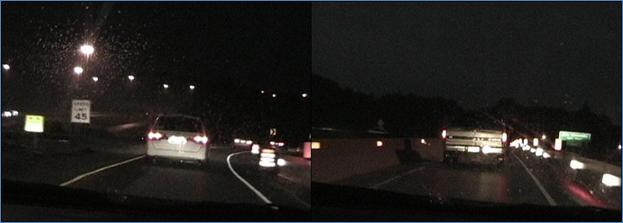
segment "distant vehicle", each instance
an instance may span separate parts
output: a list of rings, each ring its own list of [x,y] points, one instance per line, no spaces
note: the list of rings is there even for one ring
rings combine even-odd
[[[209,145],[209,138],[204,126],[198,117],[184,115],[159,115],[156,119],[147,135],[147,159],[153,162],[158,158],[174,159],[183,161],[187,160],[192,161],[197,161],[202,164],[207,164],[207,160]]]
[[[505,146],[508,136],[504,131],[479,129],[465,129],[455,128],[442,131],[444,157],[443,158],[446,163],[452,164],[460,162],[468,162],[491,163],[496,164],[498,167],[502,165],[505,159],[506,151]]]

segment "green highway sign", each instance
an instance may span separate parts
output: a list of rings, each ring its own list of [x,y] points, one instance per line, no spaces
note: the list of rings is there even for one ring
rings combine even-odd
[[[564,131],[560,131],[559,134],[559,138],[563,141],[590,141],[591,139],[591,134],[589,133],[578,132]]]

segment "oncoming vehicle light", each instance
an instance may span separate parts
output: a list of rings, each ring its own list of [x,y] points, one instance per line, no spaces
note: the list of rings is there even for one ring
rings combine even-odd
[[[244,143],[247,145],[252,145],[253,143],[253,141],[252,140],[248,140]]]
[[[621,185],[621,178],[607,173],[606,173],[604,174],[603,174],[601,182],[605,185],[609,187],[620,187]]]
[[[536,147],[539,145],[539,139],[538,138],[534,138],[533,141],[533,146]]]
[[[531,148],[530,151],[531,153],[535,153],[536,151],[536,149],[535,148]]]
[[[2,117],[3,117],[7,118],[12,117],[12,113],[9,111],[6,111],[2,112]]]
[[[504,143],[508,140],[508,136],[506,132],[502,133],[502,134],[501,138],[503,143]]]
[[[545,152],[543,154],[543,158],[546,159],[550,158],[551,156],[549,153]]]
[[[576,160],[571,160],[570,163],[570,168],[573,169],[577,170],[578,169],[584,169],[585,166],[584,163],[581,162]]]
[[[420,142],[422,144],[427,144],[426,140],[425,139],[421,139]]]

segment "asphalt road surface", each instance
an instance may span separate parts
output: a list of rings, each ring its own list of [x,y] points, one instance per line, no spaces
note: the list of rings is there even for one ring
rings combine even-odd
[[[494,166],[478,165],[458,165],[452,166],[439,162],[424,162],[399,166],[354,177],[338,182],[338,184],[357,186],[408,194],[434,197],[441,200],[450,198],[497,203],[524,204],[535,204],[543,206],[570,206],[589,205],[619,209],[621,200],[620,188],[616,188],[619,194],[611,197],[608,201],[600,200],[589,191],[578,186],[560,176],[559,172],[543,166],[542,162],[532,158],[531,154],[520,151],[511,151],[504,166],[498,169]]]
[[[175,161],[160,161],[154,164],[146,161],[144,157],[146,149],[143,143],[137,142],[130,143],[126,142],[80,150],[62,147],[63,141],[47,141],[47,147],[43,149],[35,149],[28,147],[3,143],[2,163],[3,177],[11,180],[51,184],[68,187],[85,189],[108,193],[132,195],[182,201],[204,201],[268,205],[272,204],[308,210],[310,197],[309,161],[295,157],[286,157],[287,164],[276,171],[262,171],[258,165],[258,158],[248,152],[232,153],[229,146],[213,146],[209,156],[209,165],[205,167],[192,163],[182,163]]]

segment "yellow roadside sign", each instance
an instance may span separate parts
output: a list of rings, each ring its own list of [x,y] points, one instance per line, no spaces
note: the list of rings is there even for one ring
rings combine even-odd
[[[25,119],[25,123],[24,130],[27,132],[39,133],[43,133],[44,131],[44,116],[36,115],[26,115]]]

